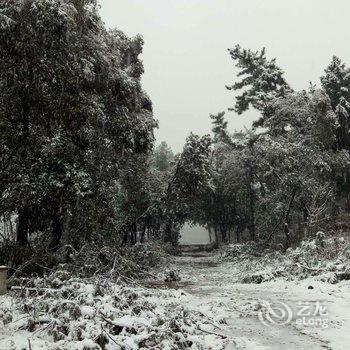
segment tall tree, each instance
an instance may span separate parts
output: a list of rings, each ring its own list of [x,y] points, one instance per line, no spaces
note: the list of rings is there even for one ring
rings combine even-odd
[[[266,58],[265,47],[260,51],[254,51],[243,49],[240,45],[236,45],[234,49],[229,49],[230,57],[236,62],[236,66],[239,70],[237,77],[242,77],[242,80],[234,83],[233,85],[227,86],[227,89],[236,91],[243,90],[242,94],[235,97],[236,102],[234,107],[230,109],[240,114],[246,111],[251,106],[262,113],[262,117],[254,123],[257,126],[262,126],[265,118],[269,115],[269,102],[278,97],[285,96],[292,90],[284,78],[284,72],[276,63],[276,59],[269,60]]]
[[[211,113],[210,117],[212,120],[212,131],[214,135],[213,143],[222,142],[226,144],[232,144],[232,141],[228,131],[228,123],[226,119],[225,121],[225,112],[220,112],[214,115],[212,114]]]
[[[334,144],[334,148],[339,150],[344,149],[350,153],[350,70],[338,57],[333,56],[332,60],[328,67],[325,69],[325,73],[321,78],[322,87],[329,97],[331,102],[332,108],[336,115],[338,124],[336,130],[336,139]],[[346,198],[346,210],[350,212],[350,173],[348,169],[344,169],[343,173],[337,175],[338,198]]]
[[[165,241],[176,242],[178,238],[178,229],[185,221],[189,221],[199,216],[199,212],[201,209],[201,201],[206,194],[212,187],[211,164],[211,139],[209,135],[199,136],[191,133],[186,140],[182,153],[177,157],[172,176],[169,181],[165,202],[166,220],[164,233]]]
[[[28,232],[38,229],[45,230],[50,226],[52,234],[51,248],[55,249],[60,245],[65,218],[73,216],[69,223],[76,221],[81,209],[90,210],[94,218],[84,229],[96,230],[105,224],[109,212],[98,211],[102,203],[114,204],[110,194],[118,190],[119,169],[136,154],[148,153],[152,147],[154,122],[150,100],[143,91],[139,80],[144,68],[138,57],[142,50],[143,39],[138,36],[131,40],[118,30],[107,31],[98,14],[94,1],[72,0],[26,0],[19,2],[7,0],[0,3],[1,20],[0,37],[0,85],[1,89],[0,106],[0,129],[2,136],[0,143],[1,163],[0,175],[3,209],[19,214],[18,243],[26,244]]]
[[[350,69],[346,67],[344,63],[337,57],[333,56],[332,60],[328,67],[325,70],[325,75],[321,77],[322,87],[330,98],[332,107],[336,114],[339,124],[337,131],[337,149],[345,149],[350,151]]]
[[[171,164],[174,160],[174,155],[171,149],[164,140],[156,148],[153,153],[153,158],[152,160],[153,166],[161,172],[169,170],[171,166]]]

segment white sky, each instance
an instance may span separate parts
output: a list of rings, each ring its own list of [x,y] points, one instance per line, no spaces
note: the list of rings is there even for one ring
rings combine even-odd
[[[145,69],[143,85],[153,101],[155,116],[159,121],[160,127],[156,134],[158,142],[164,140],[176,151],[180,151],[187,135],[192,131],[199,134],[209,133],[211,128],[209,114],[224,110],[233,105],[233,94],[224,88],[233,82],[235,69],[226,49],[238,43],[244,47],[256,50],[266,46],[267,56],[271,58],[277,57],[277,62],[285,71],[288,82],[296,89],[307,88],[310,81],[319,84],[319,79],[334,54],[346,62],[350,63],[350,0],[178,0],[100,0],[102,17],[108,27],[117,27],[132,37],[138,33],[144,36],[145,42],[143,58]],[[244,125],[249,126],[257,114],[250,111],[243,115],[238,116],[231,112],[227,114],[231,129],[241,129]]]

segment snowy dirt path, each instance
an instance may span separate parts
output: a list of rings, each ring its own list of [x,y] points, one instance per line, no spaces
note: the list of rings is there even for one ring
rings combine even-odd
[[[295,281],[287,281],[281,280],[259,284],[245,284],[237,283],[237,269],[233,263],[218,262],[212,254],[199,253],[177,257],[172,268],[178,269],[184,281],[175,288],[180,287],[193,296],[192,306],[204,311],[209,311],[226,320],[219,332],[229,337],[229,343],[226,349],[284,349],[288,350],[301,349],[321,349],[344,350],[350,343],[350,291],[349,282],[333,285],[313,280]],[[262,301],[267,301],[276,306],[281,301],[293,309],[293,320],[286,325],[265,325],[258,319],[259,307]],[[314,306],[317,302],[326,306],[328,327],[324,328],[307,325],[296,325],[296,311],[300,302],[307,303]],[[309,289],[310,285],[314,289]]]

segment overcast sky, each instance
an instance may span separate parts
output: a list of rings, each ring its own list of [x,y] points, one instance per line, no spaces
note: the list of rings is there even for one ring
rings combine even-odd
[[[334,53],[346,62],[350,63],[350,28],[349,24],[350,0],[177,0],[101,0],[101,15],[108,27],[116,27],[131,36],[141,33],[145,40],[144,52],[142,56],[145,68],[143,85],[153,101],[155,116],[159,121],[160,127],[156,133],[157,141],[166,140],[175,151],[180,151],[187,135],[192,131],[199,134],[210,133],[210,123],[209,114],[224,110],[233,105],[233,94],[224,87],[234,81],[234,66],[226,50],[238,43],[244,47],[256,50],[266,46],[267,56],[271,58],[277,57],[278,64],[284,69],[288,81],[294,89],[306,89],[310,81],[319,84],[319,78]],[[257,114],[250,111],[240,116],[231,112],[227,114],[231,131],[250,125]]]

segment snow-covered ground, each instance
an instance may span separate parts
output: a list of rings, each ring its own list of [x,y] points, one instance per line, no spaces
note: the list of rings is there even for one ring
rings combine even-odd
[[[165,283],[160,281],[148,281],[141,285],[128,286],[104,282],[97,284],[90,280],[75,279],[59,272],[46,280],[38,279],[34,284],[37,288],[28,289],[23,296],[20,292],[0,297],[0,350],[75,349],[85,350],[144,349],[189,349],[200,350],[245,349],[249,350],[278,349],[325,349],[344,350],[350,343],[350,285],[347,280],[335,285],[311,279],[299,281],[288,281],[280,279],[259,284],[238,284],[240,272],[234,262],[221,262],[214,254],[198,253],[177,257],[169,264],[169,268],[178,270],[182,278],[180,282]],[[318,312],[301,320],[300,307],[313,313],[316,307]],[[320,325],[310,325],[310,320],[315,323],[319,319]]]
[[[190,304],[200,310],[213,312],[223,322],[221,332],[229,337],[229,344],[226,349],[236,348],[243,349],[327,349],[342,350],[348,347],[350,343],[350,284],[348,280],[337,284],[324,283],[312,278],[300,281],[287,281],[282,279],[258,284],[247,284],[237,283],[236,277],[239,273],[235,264],[231,262],[219,262],[213,255],[200,254],[178,257],[175,266],[181,273],[184,279],[191,283],[183,283],[183,288],[194,297]],[[291,315],[291,321],[279,317],[277,307],[287,308]],[[269,303],[277,314],[275,318],[267,318]],[[319,309],[317,313],[315,308]]]
[[[215,334],[215,330],[220,326],[220,320],[216,320],[216,314],[209,311],[203,314],[192,302],[193,296],[179,289],[164,289],[145,287],[134,283],[112,282],[105,278],[76,278],[66,271],[58,271],[44,278],[29,279],[24,288],[13,290],[7,295],[0,297],[0,350],[47,350],[133,350],[142,349],[165,350],[184,349],[203,350],[208,349],[223,350],[227,341],[225,337]]]

